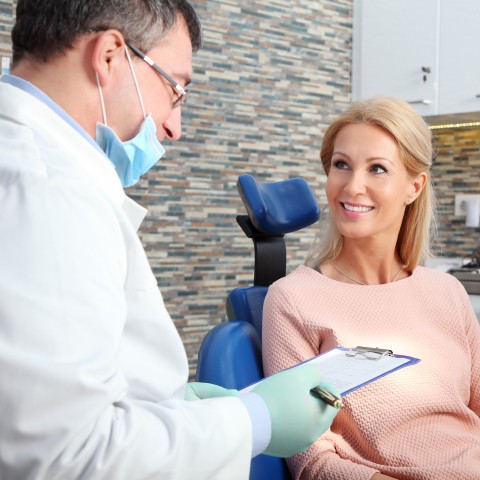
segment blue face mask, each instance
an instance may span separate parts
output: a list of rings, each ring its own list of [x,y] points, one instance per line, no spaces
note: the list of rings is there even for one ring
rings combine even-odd
[[[123,187],[128,187],[133,185],[138,182],[139,178],[151,168],[165,154],[165,149],[158,140],[156,136],[156,126],[150,114],[144,121],[137,135],[129,141],[122,142],[113,130],[109,127],[101,123],[97,123],[96,132],[96,141],[114,165]]]
[[[122,142],[117,135],[107,124],[106,111],[101,86],[97,75],[97,80],[104,123],[97,123],[96,132],[96,141],[101,148],[113,164],[124,188],[133,185],[138,182],[139,178],[151,168],[164,154],[165,150],[156,137],[157,129],[152,117],[146,114],[135,73],[133,67],[127,47],[125,47],[126,56],[129,63],[143,115],[145,120],[143,122],[137,135],[128,141]]]

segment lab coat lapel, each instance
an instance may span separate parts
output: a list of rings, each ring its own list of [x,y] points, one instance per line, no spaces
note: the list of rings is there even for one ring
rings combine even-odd
[[[47,105],[30,94],[10,85],[2,84],[1,89],[1,104],[6,105],[5,112],[16,112],[10,116],[15,120],[36,130],[43,130],[66,150],[87,173],[103,192],[108,197],[115,203],[120,205],[135,230],[137,231],[146,214],[147,210],[126,195],[113,165],[104,154],[99,151]]]
[[[78,162],[89,174],[103,191],[116,202],[120,203],[123,210],[136,232],[137,231],[146,215],[147,210],[126,195],[113,165],[104,154],[100,152],[65,122],[60,119],[63,132],[60,132],[60,128],[50,133],[57,136],[58,142],[62,138],[67,139],[71,154],[75,157]]]
[[[135,230],[138,230],[140,226],[148,211],[147,209],[137,203],[125,194],[124,201],[122,207],[130,222]]]
[[[120,203],[123,210],[136,232],[137,231],[146,215],[147,210],[126,195],[113,165],[104,154],[100,152],[65,122],[61,121],[62,129],[59,128],[49,133],[56,135],[59,142],[61,138],[65,138],[71,153],[76,158],[78,162],[89,174],[104,192],[116,202]]]

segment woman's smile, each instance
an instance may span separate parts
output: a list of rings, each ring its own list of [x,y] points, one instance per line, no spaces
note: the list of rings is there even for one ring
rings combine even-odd
[[[357,216],[369,213],[370,212],[374,209],[374,207],[352,203],[346,202],[340,202],[340,203],[344,210],[344,213],[348,216],[354,217]]]

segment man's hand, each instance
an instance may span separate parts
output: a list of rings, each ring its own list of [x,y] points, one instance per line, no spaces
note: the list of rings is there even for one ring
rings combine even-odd
[[[251,390],[261,396],[265,402],[270,413],[272,429],[272,433],[270,442],[264,454],[280,457],[289,457],[305,450],[318,439],[323,432],[328,429],[339,410],[327,404],[310,393],[311,389],[317,386],[327,389],[339,397],[338,392],[326,383],[321,381],[321,371],[319,367],[312,365],[304,365],[292,369],[288,369],[268,377]]]

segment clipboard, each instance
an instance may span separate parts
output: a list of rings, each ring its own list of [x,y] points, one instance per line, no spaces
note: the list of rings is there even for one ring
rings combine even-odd
[[[338,389],[342,396],[344,396],[366,385],[398,370],[418,363],[421,359],[411,356],[394,354],[392,350],[375,347],[367,347],[359,346],[352,348],[338,346],[298,365],[302,365],[308,363],[317,365],[322,368],[323,379]]]
[[[352,348],[338,346],[330,350],[290,368],[294,368],[308,363],[318,365],[322,371],[322,378],[337,389],[343,396],[398,370],[418,363],[421,359],[411,356],[394,354],[392,350],[375,347],[365,347],[359,346]],[[258,382],[245,388],[241,392],[250,391]]]

